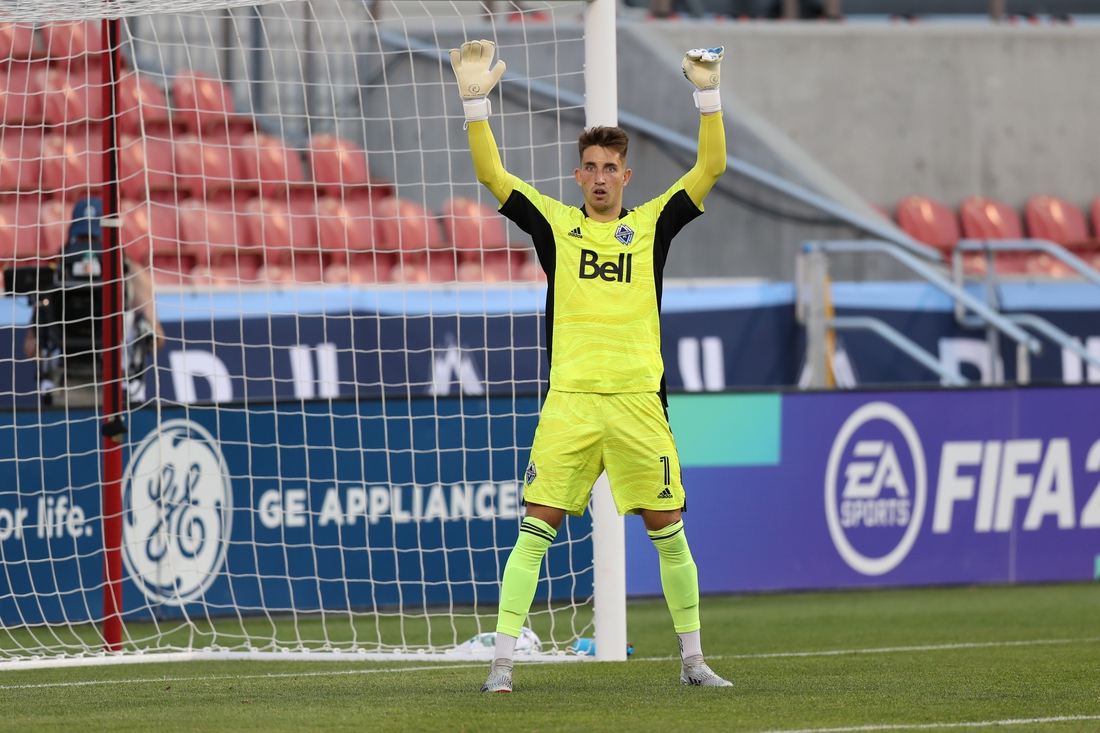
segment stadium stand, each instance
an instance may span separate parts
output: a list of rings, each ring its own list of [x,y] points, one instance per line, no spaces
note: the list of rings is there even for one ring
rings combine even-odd
[[[446,238],[457,251],[461,262],[480,260],[482,252],[506,250],[508,246],[507,232],[502,218],[493,208],[466,197],[454,197],[444,202],[441,208],[441,217]]]
[[[97,82],[90,79],[88,70],[84,67],[67,69],[54,67],[40,70],[36,73],[44,78],[37,86],[44,89],[44,120],[46,125],[56,127],[99,124],[103,119],[103,96]],[[97,129],[88,133],[97,135],[101,134]],[[99,75],[99,70],[92,70],[92,74]]]
[[[70,211],[65,202],[58,200],[51,200],[41,203],[38,216],[41,257],[51,257],[61,252],[66,241]]]
[[[375,225],[375,244],[380,250],[400,252],[403,262],[420,262],[428,249],[438,249],[444,247],[445,241],[439,221],[433,217],[427,209],[411,200],[388,197],[377,202],[374,207]]]
[[[43,73],[44,65],[40,63],[7,62],[3,64],[7,73],[0,75],[0,123],[6,125],[41,125],[43,117],[45,96],[45,89],[39,85],[44,83],[45,77]]]
[[[48,135],[44,138],[41,176],[43,193],[46,197],[56,195],[66,200],[74,200],[86,195],[99,195],[104,179],[101,150],[102,138],[82,131],[69,133],[56,133]]]
[[[1027,200],[1024,210],[1024,217],[1029,237],[1048,240],[1067,247],[1087,259],[1098,243],[1089,238],[1087,222],[1081,210],[1070,202],[1047,195],[1035,195]],[[1037,253],[1027,260],[1027,271],[1032,274],[1046,275],[1052,277],[1065,277],[1073,271],[1061,262],[1044,253]]]
[[[45,256],[39,249],[38,206],[30,201],[0,203],[0,261],[6,266],[18,260],[19,264],[28,264]]]
[[[119,84],[119,125],[121,132],[128,134],[152,133],[161,138],[169,138],[171,116],[165,92],[147,77],[140,77],[132,72],[123,75]]]
[[[281,139],[262,133],[249,133],[242,136],[233,146],[234,161],[236,165],[235,184],[239,190],[258,193],[262,197],[281,196],[285,194],[311,194],[315,189],[315,184],[307,182],[303,162],[298,152],[287,148]]]
[[[101,49],[101,24],[96,21],[59,21],[42,25],[40,30],[46,53],[52,63],[59,65],[67,65],[71,68],[84,65],[90,61],[94,63],[99,60],[90,53]]]
[[[908,234],[919,241],[942,250],[946,258],[960,238],[960,229],[955,212],[941,202],[924,196],[910,195],[898,202],[896,209],[897,224]]]
[[[193,134],[185,134],[177,138],[174,147],[174,157],[177,186],[182,196],[193,196],[209,200],[229,201],[234,195],[234,170],[232,150],[226,141],[204,140]],[[242,190],[242,196],[247,195]]]
[[[390,182],[375,180],[370,176],[367,152],[360,147],[344,139],[328,133],[320,133],[311,137],[307,151],[308,160],[313,179],[326,195],[336,198],[353,198],[365,196],[381,197],[394,194]]]
[[[44,50],[37,41],[32,24],[12,23],[0,23],[0,61],[14,60],[21,61],[27,61],[40,58],[44,55]]]
[[[316,212],[318,219],[318,237],[320,248],[324,254],[327,262],[331,264],[354,264],[361,260],[373,260],[374,238],[373,202],[370,198],[352,199],[341,199],[328,196],[322,196],[317,199]]]
[[[123,198],[139,200],[154,199],[165,201],[174,201],[176,193],[176,186],[172,145],[170,140],[161,138],[144,136],[140,137],[124,133],[120,138],[120,153],[119,157],[120,177],[120,185]]]

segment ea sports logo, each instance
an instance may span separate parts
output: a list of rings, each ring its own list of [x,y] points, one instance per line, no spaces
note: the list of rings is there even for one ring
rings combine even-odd
[[[154,429],[134,451],[124,476],[123,495],[123,558],[127,571],[146,597],[152,602],[178,606],[201,597],[217,576],[225,561],[232,520],[232,494],[228,469],[217,442],[203,426],[181,419],[166,422]]]
[[[825,484],[825,508],[831,538],[840,555],[851,568],[865,575],[881,575],[896,568],[909,553],[920,530],[927,500],[927,478],[924,452],[919,436],[909,418],[896,406],[883,402],[873,402],[859,408],[843,424],[834,441],[827,465]]]

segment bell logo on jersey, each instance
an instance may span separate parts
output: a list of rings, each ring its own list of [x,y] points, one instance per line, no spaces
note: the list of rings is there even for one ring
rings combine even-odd
[[[861,574],[872,576],[882,575],[896,568],[907,556],[920,530],[927,500],[927,478],[924,451],[919,435],[909,418],[896,406],[885,402],[872,402],[861,407],[848,417],[835,438],[826,470],[826,521],[836,549],[849,566]]]
[[[598,254],[594,251],[582,249],[580,263],[579,278],[592,280],[599,278],[609,282],[631,282],[632,260],[632,254],[619,253],[617,260],[600,262]]]
[[[635,232],[628,226],[624,224],[620,224],[617,228],[614,235],[617,240],[621,242],[624,246],[628,246],[632,241]]]

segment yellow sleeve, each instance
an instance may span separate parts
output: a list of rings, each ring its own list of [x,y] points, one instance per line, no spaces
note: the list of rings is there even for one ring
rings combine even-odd
[[[722,114],[719,112],[712,115],[701,116],[697,163],[682,179],[686,191],[693,202],[702,210],[704,199],[725,170],[727,159],[724,128],[722,121]]]
[[[488,121],[468,122],[468,136],[476,173],[479,181],[486,186],[502,205],[507,201],[514,188],[514,177],[505,170],[502,164],[498,149]]]

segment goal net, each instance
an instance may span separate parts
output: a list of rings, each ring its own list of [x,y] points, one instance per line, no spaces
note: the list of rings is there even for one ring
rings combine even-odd
[[[341,0],[248,4],[231,0],[122,0],[104,3],[15,0],[0,29],[0,258],[5,269],[0,364],[0,667],[77,660],[169,658],[154,652],[229,655],[455,658],[486,653],[478,636],[493,631],[500,575],[519,528],[524,472],[548,370],[540,322],[545,286],[527,238],[495,212],[496,202],[476,181],[447,50],[470,38],[494,39],[509,71],[493,97],[493,124],[507,168],[551,196],[571,197],[576,137],[584,125],[584,8],[580,3],[364,2]],[[561,655],[593,631],[592,522],[570,517],[548,554],[529,623],[542,654]],[[114,238],[122,252],[122,330],[112,330],[108,296]],[[117,33],[121,75],[112,86],[102,13],[123,17]],[[121,423],[103,401],[103,383],[116,383],[125,394]],[[107,352],[119,357],[116,372],[104,366]],[[121,637],[111,638],[111,618],[121,622]]]

